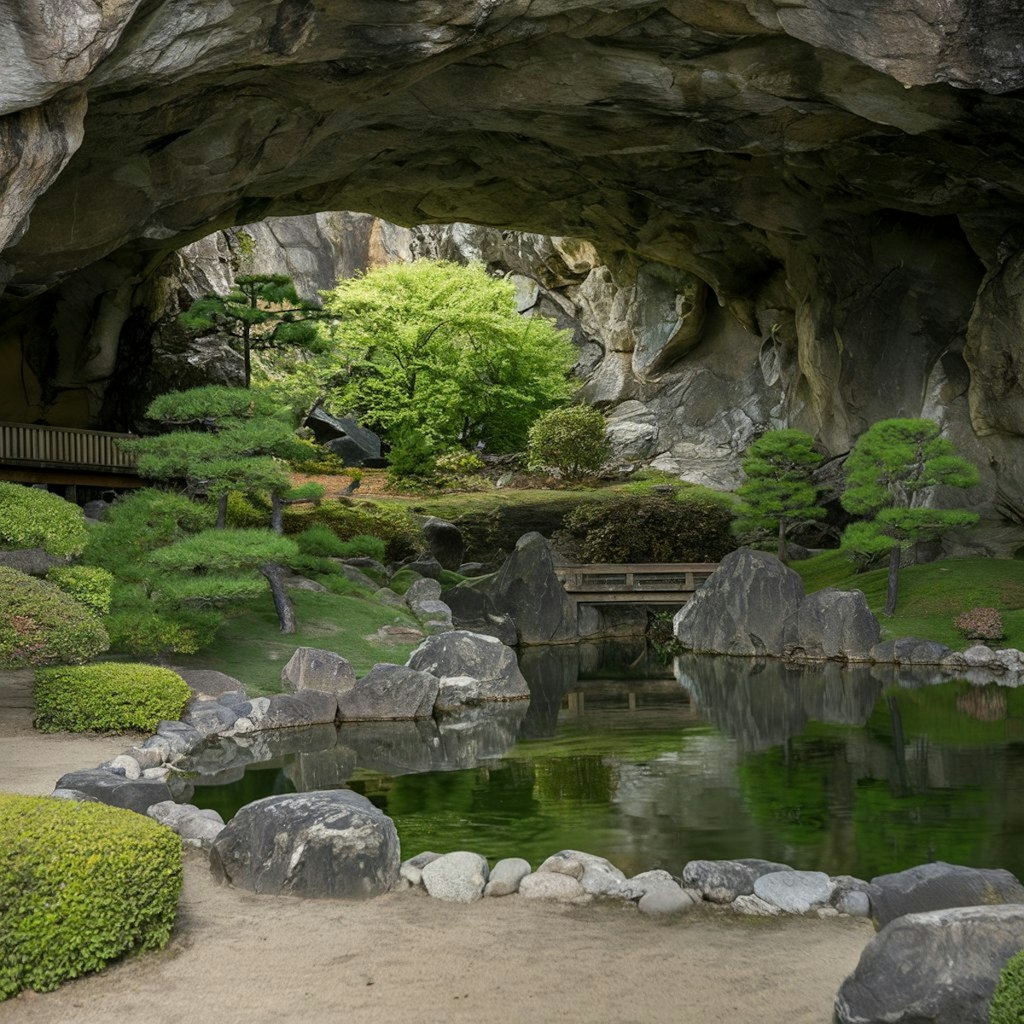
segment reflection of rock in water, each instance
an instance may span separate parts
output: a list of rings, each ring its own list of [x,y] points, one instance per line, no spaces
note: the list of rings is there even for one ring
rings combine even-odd
[[[579,651],[576,645],[559,645],[544,647],[531,647],[521,650],[519,654],[520,670],[529,684],[531,696],[520,734],[523,739],[547,738],[555,735],[563,696],[576,685],[579,674]]]
[[[197,773],[202,777],[195,782],[200,785],[217,785],[237,780],[247,765],[270,762],[300,752],[328,750],[337,743],[337,731],[332,724],[320,724],[304,728],[268,730],[246,734],[231,738],[219,737],[210,741],[179,764],[181,771]]]
[[[761,660],[712,656],[684,655],[675,660],[676,673],[681,685],[689,691],[700,713],[747,750],[766,749],[802,733],[808,721],[863,726],[882,692],[882,685],[867,666],[843,666],[833,663],[817,665],[796,665],[777,660]]]

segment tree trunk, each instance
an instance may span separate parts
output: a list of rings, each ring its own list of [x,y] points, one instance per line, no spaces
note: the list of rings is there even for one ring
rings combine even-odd
[[[294,607],[284,584],[285,569],[278,564],[268,563],[260,568],[260,572],[268,580],[271,590],[280,625],[280,631],[284,634],[294,634],[297,629]]]
[[[887,587],[887,596],[884,614],[890,616],[894,613],[897,601],[899,576],[901,561],[901,545],[897,542],[893,546],[890,552]]]
[[[785,518],[780,516],[778,532],[778,556],[779,560],[785,563],[787,558],[786,535]]]
[[[272,493],[271,497],[272,507],[272,530],[277,534],[283,534],[283,513],[285,503],[277,493]]]
[[[226,523],[228,496],[226,492],[218,495],[217,506],[217,511],[216,528],[221,529],[226,528]]]
[[[251,359],[250,336],[250,326],[246,321],[243,325],[243,348],[244,370],[244,385],[246,389],[250,389],[251,379]]]

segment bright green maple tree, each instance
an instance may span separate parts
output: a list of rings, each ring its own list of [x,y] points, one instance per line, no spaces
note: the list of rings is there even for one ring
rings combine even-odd
[[[818,487],[813,483],[812,474],[822,463],[822,456],[814,447],[814,440],[808,433],[794,429],[769,431],[747,448],[741,465],[747,478],[737,491],[741,501],[733,528],[739,534],[761,534],[772,532],[777,534],[779,559],[785,561],[787,556],[787,530],[794,524],[824,518],[826,512],[819,505]]]
[[[569,334],[544,317],[522,317],[517,309],[513,282],[490,277],[482,265],[422,260],[375,269],[361,276],[340,281],[334,289],[323,293],[325,313],[331,318],[332,351],[305,370],[316,378],[312,387],[325,393],[333,407],[353,411],[363,424],[387,436],[398,430],[418,429],[439,452],[459,445],[470,449],[480,443],[496,453],[523,449],[530,426],[540,414],[565,402],[576,390],[570,374],[576,355]]]
[[[967,510],[926,507],[924,501],[934,487],[969,488],[979,483],[977,467],[957,454],[951,441],[941,436],[939,425],[928,419],[890,419],[877,422],[860,437],[845,463],[847,485],[840,502],[847,511],[864,519],[849,526],[843,535],[842,548],[863,557],[889,555],[886,615],[892,615],[896,608],[902,552],[915,543],[934,539],[949,530],[973,525],[979,517]]]

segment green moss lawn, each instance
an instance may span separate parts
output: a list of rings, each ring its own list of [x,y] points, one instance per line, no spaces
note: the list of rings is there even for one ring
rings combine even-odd
[[[923,565],[907,566],[901,570],[899,596],[896,612],[890,619],[881,614],[885,601],[887,570],[883,568],[864,573],[857,573],[848,557],[835,550],[790,565],[802,578],[808,593],[828,587],[861,590],[882,624],[883,638],[914,636],[935,640],[960,650],[970,645],[953,627],[953,619],[962,612],[978,606],[993,607],[1002,613],[1006,635],[1003,645],[1024,649],[1024,561],[1011,559],[977,558],[947,559]]]

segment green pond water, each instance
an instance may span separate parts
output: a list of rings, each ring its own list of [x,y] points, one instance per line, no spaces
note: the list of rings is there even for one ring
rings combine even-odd
[[[827,666],[803,669],[734,659],[688,657],[663,667],[640,647],[583,645],[529,650],[520,659],[533,698],[444,722],[370,723],[284,732],[239,746],[222,740],[202,752],[179,796],[229,817],[244,803],[272,794],[343,786],[362,793],[395,820],[405,858],[421,851],[475,850],[491,859],[521,855],[535,864],[559,849],[574,848],[605,856],[628,873],[659,867],[678,873],[691,858],[763,857],[801,868],[868,877],[936,859],[977,866],[1005,867],[1024,877],[1024,691],[959,681],[930,686],[928,679],[876,668]]]

